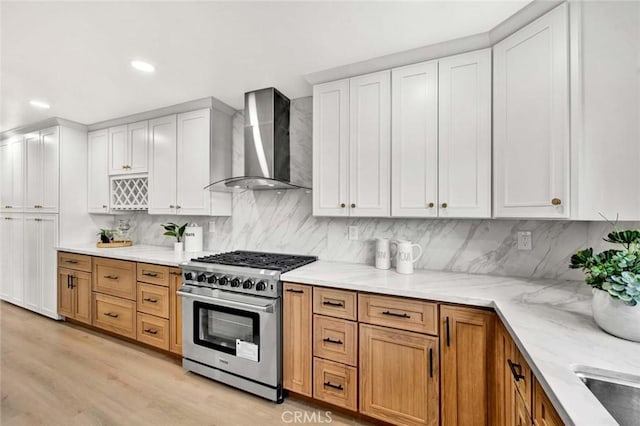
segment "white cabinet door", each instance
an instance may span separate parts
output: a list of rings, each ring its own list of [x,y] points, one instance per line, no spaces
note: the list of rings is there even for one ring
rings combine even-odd
[[[148,170],[148,121],[143,121],[141,122],[133,123],[127,125],[127,142],[128,146],[127,151],[127,158],[126,165],[128,166],[127,171],[129,173],[146,173]]]
[[[392,199],[391,215],[401,217],[433,217],[438,215],[438,68],[437,60],[398,68],[392,70]]]
[[[88,198],[88,213],[109,213],[109,181],[108,158],[108,145],[109,133],[108,129],[103,129],[88,133]]]
[[[438,164],[439,188],[439,216],[464,218],[473,217],[485,218],[491,215],[491,49],[486,49],[439,60],[439,160]]]
[[[210,184],[210,132],[211,126],[209,109],[203,109],[177,115],[177,202],[176,207],[178,215],[211,215],[211,202],[210,191],[204,188]]]
[[[493,72],[494,90],[493,110],[494,114],[494,216],[499,217],[560,218],[569,217],[569,159],[568,42],[567,4],[564,3],[493,47],[494,68]]]
[[[58,243],[58,222],[56,214],[46,214],[44,215],[26,215],[24,219],[24,262],[23,266],[24,282],[24,307],[43,314],[53,318],[57,318],[57,281],[56,270],[57,256],[55,248]]]
[[[25,138],[21,136],[0,145],[0,177],[1,181],[0,194],[1,199],[0,210],[10,212],[19,212],[24,210],[25,159]]]
[[[25,135],[26,170],[25,205],[25,211],[36,211],[42,198],[43,180],[43,173],[42,169],[43,159],[43,151],[39,132],[36,132]]]
[[[177,180],[176,171],[176,154],[177,150],[176,115],[171,115],[149,121],[149,160],[148,189],[148,214],[176,214],[176,184]]]
[[[0,215],[0,299],[12,302],[12,291],[13,257],[14,256],[11,237],[12,231],[12,225],[11,221],[13,217],[11,214],[7,213]]]
[[[2,275],[2,288],[6,296],[6,300],[19,306],[23,305],[24,298],[23,253],[23,226],[24,220],[22,214],[3,214],[1,220],[1,229],[0,231],[2,240],[1,244],[2,250],[0,264]]]
[[[54,213],[58,212],[59,178],[59,127],[55,127],[40,131],[40,141],[42,148],[42,194],[39,211],[49,213]],[[27,160],[27,168],[29,167],[28,158]]]
[[[348,195],[349,151],[349,80],[345,79],[314,86],[313,91],[313,214],[317,216],[348,216],[350,208]]]
[[[113,127],[108,129],[108,143],[109,149],[108,153],[109,169],[109,174],[112,175],[124,174],[128,173],[127,165],[127,149],[128,151],[127,142],[127,128],[126,124],[121,126]]]
[[[390,153],[390,71],[383,71],[350,79],[350,92],[349,96],[350,110],[349,125],[350,129],[349,178],[349,190],[350,216],[367,217],[386,217],[390,215]]]

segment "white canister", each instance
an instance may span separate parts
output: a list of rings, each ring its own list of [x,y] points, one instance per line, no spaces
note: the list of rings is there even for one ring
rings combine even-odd
[[[396,243],[387,238],[376,238],[375,267],[379,269],[390,269],[391,265],[391,260],[395,255],[397,250],[393,250],[396,248]]]
[[[195,224],[189,224],[185,229],[183,238],[184,242],[184,246],[185,251],[190,252],[199,252],[203,251],[203,228]]]
[[[414,270],[413,264],[420,258],[423,252],[421,246],[417,244],[413,244],[408,241],[398,241],[397,244],[396,267],[396,272],[404,274],[412,274]],[[418,254],[414,256],[414,249],[418,248]]]

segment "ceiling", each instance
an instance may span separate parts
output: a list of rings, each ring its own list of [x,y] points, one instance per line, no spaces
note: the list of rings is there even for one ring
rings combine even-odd
[[[243,108],[243,92],[273,85],[291,98],[311,95],[311,86],[302,78],[305,74],[465,36],[487,31],[527,4],[529,0],[499,1],[475,1],[380,2],[239,2],[1,2],[0,129],[4,130],[54,116],[87,124],[207,96],[214,96],[237,109]],[[129,66],[132,59],[143,59],[157,66],[154,74],[144,75]],[[43,100],[51,104],[50,110],[38,110],[28,104],[31,99]]]

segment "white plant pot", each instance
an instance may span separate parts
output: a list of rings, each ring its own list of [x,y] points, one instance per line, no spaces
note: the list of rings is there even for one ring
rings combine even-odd
[[[640,305],[630,306],[621,301],[610,296],[607,291],[593,289],[593,298],[592,307],[594,320],[603,330],[615,336],[640,343]]]
[[[174,242],[174,251],[177,252],[182,252],[184,249],[184,243],[182,242]]]

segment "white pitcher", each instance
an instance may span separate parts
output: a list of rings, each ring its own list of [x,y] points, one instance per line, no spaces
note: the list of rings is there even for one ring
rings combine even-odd
[[[391,265],[391,261],[396,254],[397,250],[396,242],[391,240],[387,238],[376,238],[375,267],[379,269],[390,269]]]
[[[422,247],[418,244],[413,244],[409,241],[402,240],[398,240],[397,243],[396,266],[396,272],[404,274],[412,274],[414,270],[413,264],[420,258],[423,252]],[[414,249],[418,248],[418,254],[414,256]]]

